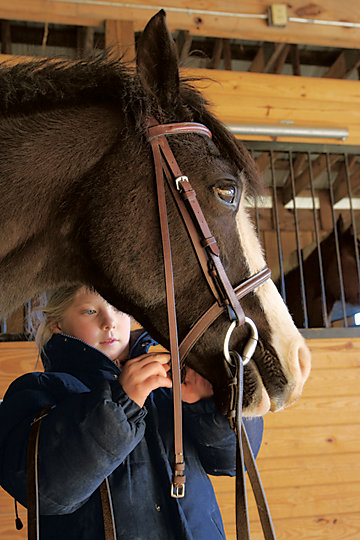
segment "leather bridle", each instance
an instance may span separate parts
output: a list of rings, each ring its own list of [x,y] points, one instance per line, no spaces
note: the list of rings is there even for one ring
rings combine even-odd
[[[175,454],[173,479],[171,487],[171,497],[182,498],[185,493],[185,464],[183,452],[181,402],[181,363],[194,345],[207,329],[222,313],[227,312],[230,324],[224,343],[224,353],[225,363],[229,376],[229,387],[232,391],[230,409],[228,416],[230,424],[237,436],[237,470],[236,493],[237,539],[250,539],[250,532],[247,508],[244,469],[244,460],[253,489],[264,534],[266,540],[276,538],[256,465],[241,420],[241,411],[243,376],[243,365],[251,359],[257,345],[257,331],[254,322],[245,316],[239,300],[260,285],[270,277],[271,273],[267,267],[246,280],[234,289],[227,276],[220,258],[220,251],[215,239],[211,233],[189,180],[181,171],[168,143],[167,136],[190,133],[212,138],[211,132],[203,124],[190,123],[159,124],[153,117],[148,124],[148,139],[152,148],[154,163],[163,254],[172,370],[174,421],[174,444]],[[200,317],[179,346],[178,341],[175,298],[170,236],[166,205],[165,179],[181,216],[204,276],[216,301],[205,314]],[[243,351],[241,359],[239,353],[229,350],[229,342],[231,334],[235,327],[246,324],[250,326],[251,336]]]
[[[210,131],[204,125],[193,123],[185,123],[160,125],[153,119],[148,126],[149,139],[153,151],[164,262],[172,368],[174,415],[174,441],[175,453],[173,481],[171,487],[171,497],[182,498],[185,493],[185,465],[182,440],[180,360],[184,359],[195,343],[206,330],[225,310],[229,315],[230,325],[224,343],[224,358],[229,377],[230,400],[231,404],[228,416],[229,421],[236,434],[236,530],[238,539],[247,540],[251,537],[247,509],[244,463],[252,486],[265,539],[270,540],[276,539],[266,499],[258,472],[245,431],[242,426],[241,413],[244,363],[250,360],[257,344],[257,332],[254,323],[244,315],[239,300],[260,285],[270,277],[270,270],[266,268],[246,280],[233,290],[219,257],[220,253],[214,238],[211,234],[188,178],[182,174],[165,137],[172,134],[194,133],[211,137]],[[178,347],[176,313],[170,239],[166,207],[164,175],[183,220],[203,272],[216,301],[199,319]],[[39,432],[42,420],[52,407],[44,407],[35,417],[31,427],[27,455],[28,476],[27,480],[28,540],[39,540],[39,497],[38,474],[38,450]],[[104,522],[104,535],[106,540],[116,540],[116,530],[108,478],[100,485],[100,492]],[[242,359],[236,351],[229,351],[229,339],[236,325],[250,324],[252,334],[242,353]]]

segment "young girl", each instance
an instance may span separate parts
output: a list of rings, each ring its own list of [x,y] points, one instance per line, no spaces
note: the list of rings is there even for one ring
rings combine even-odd
[[[52,295],[44,312],[44,320],[39,329],[37,338],[45,373],[29,373],[15,380],[10,386],[0,407],[0,484],[14,497],[26,507],[26,452],[31,422],[38,411],[47,404],[53,406],[41,424],[39,453],[40,539],[45,540],[104,540],[104,528],[99,487],[108,476],[110,486],[118,540],[213,540],[225,538],[221,516],[208,475],[235,475],[235,438],[226,419],[214,407],[211,384],[188,368],[182,388],[183,412],[183,438],[186,467],[186,492],[184,498],[172,498],[170,494],[173,454],[173,429],[171,383],[169,376],[169,355],[164,353],[149,353],[149,347],[156,344],[145,331],[130,332],[130,317],[118,311],[94,291],[79,285],[60,289]],[[253,419],[246,425],[254,453],[258,452],[262,434],[262,419]]]

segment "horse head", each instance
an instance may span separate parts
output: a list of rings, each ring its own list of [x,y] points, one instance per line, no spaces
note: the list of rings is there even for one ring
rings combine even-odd
[[[167,27],[164,12],[160,11],[147,25],[138,44],[136,69],[107,61],[88,63],[36,65],[31,74],[31,84],[44,77],[43,89],[36,108],[33,103],[35,91],[27,99],[25,90],[19,92],[24,113],[11,129],[9,119],[3,120],[1,136],[14,141],[0,160],[0,177],[9,178],[3,193],[10,197],[8,185],[16,188],[8,205],[18,209],[2,219],[9,232],[4,240],[0,274],[8,277],[2,282],[7,300],[3,307],[26,299],[36,292],[68,282],[79,281],[91,284],[112,304],[131,314],[165,347],[169,345],[162,255],[152,154],[147,134],[150,120],[154,117],[159,123],[194,122],[203,124],[212,132],[212,138],[196,133],[174,134],[167,139],[182,172],[187,175],[196,192],[200,205],[220,249],[220,258],[233,287],[264,268],[265,263],[260,245],[246,208],[246,200],[255,196],[261,188],[254,163],[248,152],[209,111],[204,99],[192,86],[191,81],[180,78],[175,44]],[[274,284],[269,280],[241,300],[243,311],[257,324],[260,340],[253,357],[244,370],[244,414],[252,416],[281,409],[299,398],[310,369],[310,355],[303,339],[297,330]],[[171,238],[179,337],[180,341],[214,301],[173,200],[167,196],[167,207]],[[229,398],[228,374],[224,364],[222,346],[230,322],[223,313],[203,335],[185,358],[186,363],[212,382],[219,409],[226,410]],[[232,334],[230,348],[241,353],[248,338],[247,325],[237,327]],[[22,279],[9,279],[10,271],[16,264]],[[36,221],[23,210],[31,202]],[[23,150],[21,163],[16,153],[21,143]],[[14,170],[22,165],[21,175]]]
[[[187,82],[180,79],[175,45],[166,25],[164,12],[160,12],[148,23],[138,45],[137,56],[137,72],[141,86],[151,101],[153,114],[160,123],[187,121],[202,122],[212,131],[213,140],[197,134],[171,135],[169,143],[181,169],[190,178],[210,227],[220,247],[222,261],[231,282],[235,285],[263,268],[265,264],[259,242],[245,207],[246,198],[254,196],[260,187],[252,159],[247,152],[208,111],[201,96],[197,95]],[[273,283],[269,281],[242,300],[244,312],[252,318],[259,329],[260,341],[253,359],[245,369],[244,380],[244,412],[250,415],[283,408],[298,397],[309,372],[310,360],[308,351]],[[138,283],[142,279],[146,289],[147,304],[140,313],[136,307],[137,318],[164,344],[168,346],[167,323],[164,307],[164,289],[159,237],[156,233],[156,245],[150,241],[148,225],[139,226],[144,212],[157,212],[148,201],[153,201],[154,180],[142,176],[139,182],[141,194],[137,203],[132,200],[132,222],[136,224],[136,244],[142,236],[143,249],[141,263],[137,254],[137,276],[133,275],[130,281]],[[200,269],[181,220],[170,197],[168,201],[178,318],[180,340],[213,301]],[[227,375],[222,356],[222,343],[229,323],[224,314],[210,328],[192,349],[185,362],[211,381],[215,390],[215,396],[221,409],[226,409],[228,398]],[[231,340],[231,347],[241,352],[248,335],[248,328],[236,328]],[[138,295],[128,281],[127,287],[129,303]],[[143,278],[139,278],[139,266],[142,266]]]

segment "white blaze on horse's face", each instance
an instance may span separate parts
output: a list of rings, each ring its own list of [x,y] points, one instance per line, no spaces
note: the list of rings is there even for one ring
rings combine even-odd
[[[269,279],[254,291],[260,302],[271,330],[272,340],[271,344],[276,352],[289,385],[289,393],[286,402],[278,402],[274,399],[268,397],[265,388],[263,388],[263,400],[259,405],[260,411],[254,411],[264,414],[266,406],[273,411],[279,410],[291,404],[300,397],[304,384],[310,372],[311,364],[311,356],[304,339],[296,328],[290,315],[274,283]],[[237,215],[237,226],[243,251],[249,267],[249,271],[252,276],[266,265],[261,248],[244,202],[245,198],[243,196]]]

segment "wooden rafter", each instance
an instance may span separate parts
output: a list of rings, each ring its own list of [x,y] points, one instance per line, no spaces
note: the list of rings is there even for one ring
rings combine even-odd
[[[351,189],[355,191],[359,188],[360,182],[360,164],[357,162],[358,158],[357,156],[352,156],[348,158],[348,167],[346,167],[345,163],[342,163],[337,176],[333,184],[334,200],[335,203],[345,197],[348,197],[347,173],[349,174],[349,178]]]
[[[183,62],[189,55],[192,43],[193,38],[189,31],[185,30],[186,31],[180,31],[176,41],[177,46],[178,50],[178,54],[180,62]]]
[[[323,78],[347,78],[351,76],[353,72],[359,68],[360,64],[360,50],[343,50],[339,55],[335,61],[329,69],[324,73]]]
[[[295,188],[295,196],[301,193],[310,183],[311,179],[309,167],[309,164],[305,162],[305,169],[301,173],[296,176],[294,180]],[[314,182],[323,172],[327,170],[327,164],[326,157],[323,153],[311,163],[311,175]],[[285,206],[293,197],[291,183],[287,182],[282,189],[282,199]],[[331,165],[337,161],[341,156],[333,154],[329,157]]]

